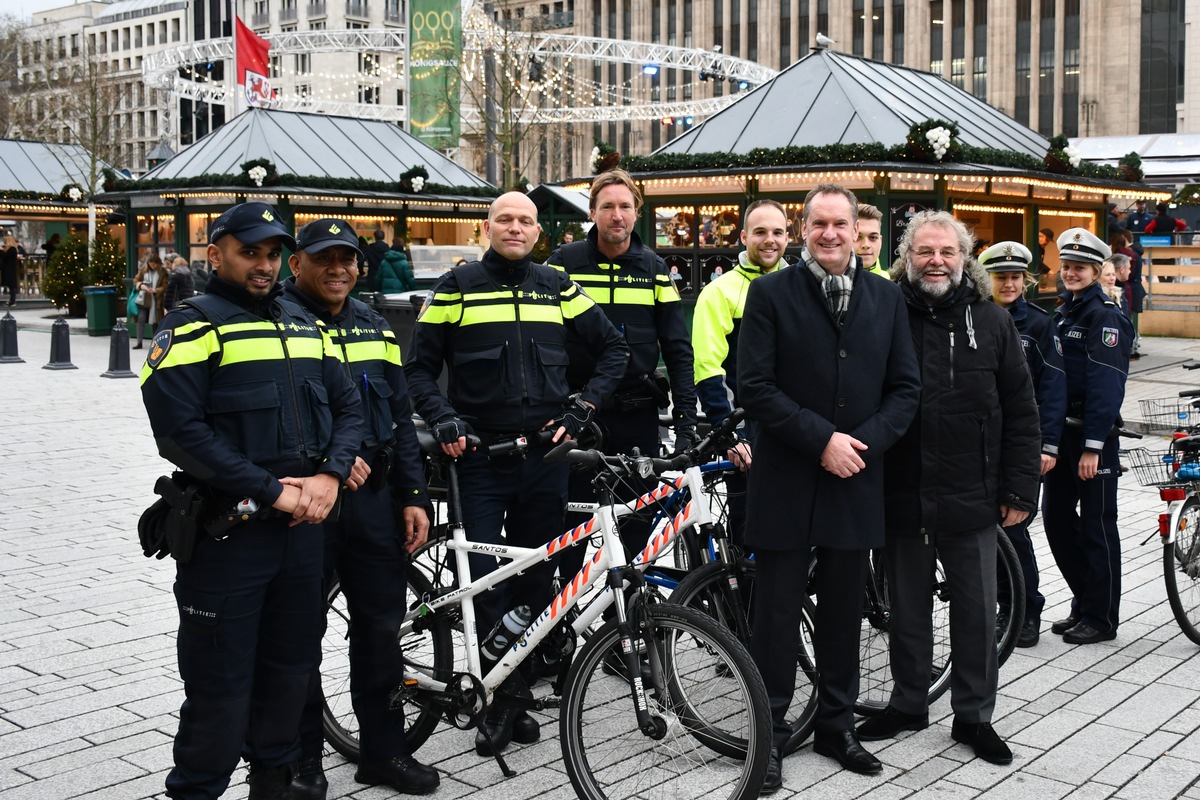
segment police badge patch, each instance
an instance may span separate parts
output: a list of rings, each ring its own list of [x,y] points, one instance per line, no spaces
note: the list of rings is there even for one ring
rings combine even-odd
[[[152,368],[156,368],[163,360],[167,354],[171,345],[173,330],[169,329],[164,329],[155,334],[150,344],[150,351],[147,360],[147,364]]]
[[[1110,347],[1115,347],[1118,342],[1118,330],[1115,328],[1104,327],[1102,330],[1102,341],[1105,346]]]
[[[1063,356],[1063,350],[1061,340],[1058,336],[1054,336],[1054,342],[1056,350],[1059,356]]]

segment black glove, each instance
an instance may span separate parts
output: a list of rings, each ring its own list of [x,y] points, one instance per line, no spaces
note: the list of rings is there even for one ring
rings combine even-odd
[[[572,438],[577,438],[582,431],[590,424],[595,412],[593,408],[576,394],[571,396],[564,405],[560,415],[555,418],[547,428],[555,432],[560,427],[565,428],[568,435]]]
[[[164,499],[160,498],[142,513],[137,526],[140,542],[144,557],[162,559],[169,555],[169,549],[165,526],[167,518],[171,511],[170,504]]]
[[[467,435],[469,431],[467,423],[456,417],[449,417],[435,424],[433,434],[436,441],[441,444],[451,445],[457,443],[458,439]]]
[[[695,446],[699,440],[694,426],[681,424],[675,426],[674,431],[675,434],[674,445],[671,455],[674,456],[684,453]]]

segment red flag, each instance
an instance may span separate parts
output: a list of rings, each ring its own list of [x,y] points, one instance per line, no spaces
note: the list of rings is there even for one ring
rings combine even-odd
[[[269,106],[273,95],[268,77],[269,73],[269,43],[246,26],[239,17],[235,20],[237,60],[236,71],[237,83],[244,88],[244,93],[248,104],[252,106]]]

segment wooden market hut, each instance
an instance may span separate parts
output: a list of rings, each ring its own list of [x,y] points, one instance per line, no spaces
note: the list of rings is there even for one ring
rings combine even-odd
[[[882,257],[889,266],[908,217],[925,208],[946,208],[973,228],[978,241],[1019,240],[1039,254],[1037,232],[1047,227],[1056,233],[1080,225],[1103,235],[1105,203],[1116,198],[1167,198],[1171,195],[1119,177],[1115,168],[1069,165],[1070,156],[1052,142],[937,75],[821,48],[650,155],[624,159],[621,164],[634,174],[646,198],[638,233],[681,273],[685,299],[737,260],[742,210],[755,198],[770,197],[783,203],[792,221],[792,254],[799,254],[801,202],[808,191],[821,182],[839,182],[883,211],[886,244]],[[944,160],[937,159],[923,133],[942,123],[949,123],[958,131]],[[1044,258],[1051,270],[1039,284],[1046,295],[1053,290],[1057,257],[1052,241]],[[590,179],[563,181],[564,189],[587,189]]]
[[[41,287],[45,266],[45,254],[38,249],[56,233],[64,240],[72,230],[78,230],[87,235],[89,214],[87,192],[90,157],[85,149],[77,145],[6,139],[0,139],[0,228],[12,231],[29,253],[18,276],[21,300],[43,300]],[[117,222],[108,219],[113,209],[105,203],[96,208],[99,221]],[[112,224],[109,231],[120,239],[125,235],[121,224]]]
[[[390,244],[394,236],[405,236],[413,249],[414,267],[419,277],[435,277],[451,265],[455,256],[484,247],[479,226],[498,189],[391,123],[310,113],[251,108],[136,180],[110,180],[103,198],[127,208],[130,269],[150,252],[176,251],[194,262],[205,262],[208,226],[223,210],[240,201],[263,201],[276,207],[285,223],[296,230],[313,219],[329,216],[345,218],[370,243],[376,230],[382,230]]]

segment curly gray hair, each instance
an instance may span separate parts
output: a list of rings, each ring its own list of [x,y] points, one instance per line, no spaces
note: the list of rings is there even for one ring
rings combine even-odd
[[[937,225],[951,230],[955,233],[960,251],[965,259],[973,252],[975,240],[974,236],[964,223],[957,219],[950,212],[939,210],[927,210],[918,213],[910,220],[902,235],[897,251],[898,258],[889,272],[894,280],[898,280],[905,275],[909,261],[909,255],[916,232],[927,225]]]

